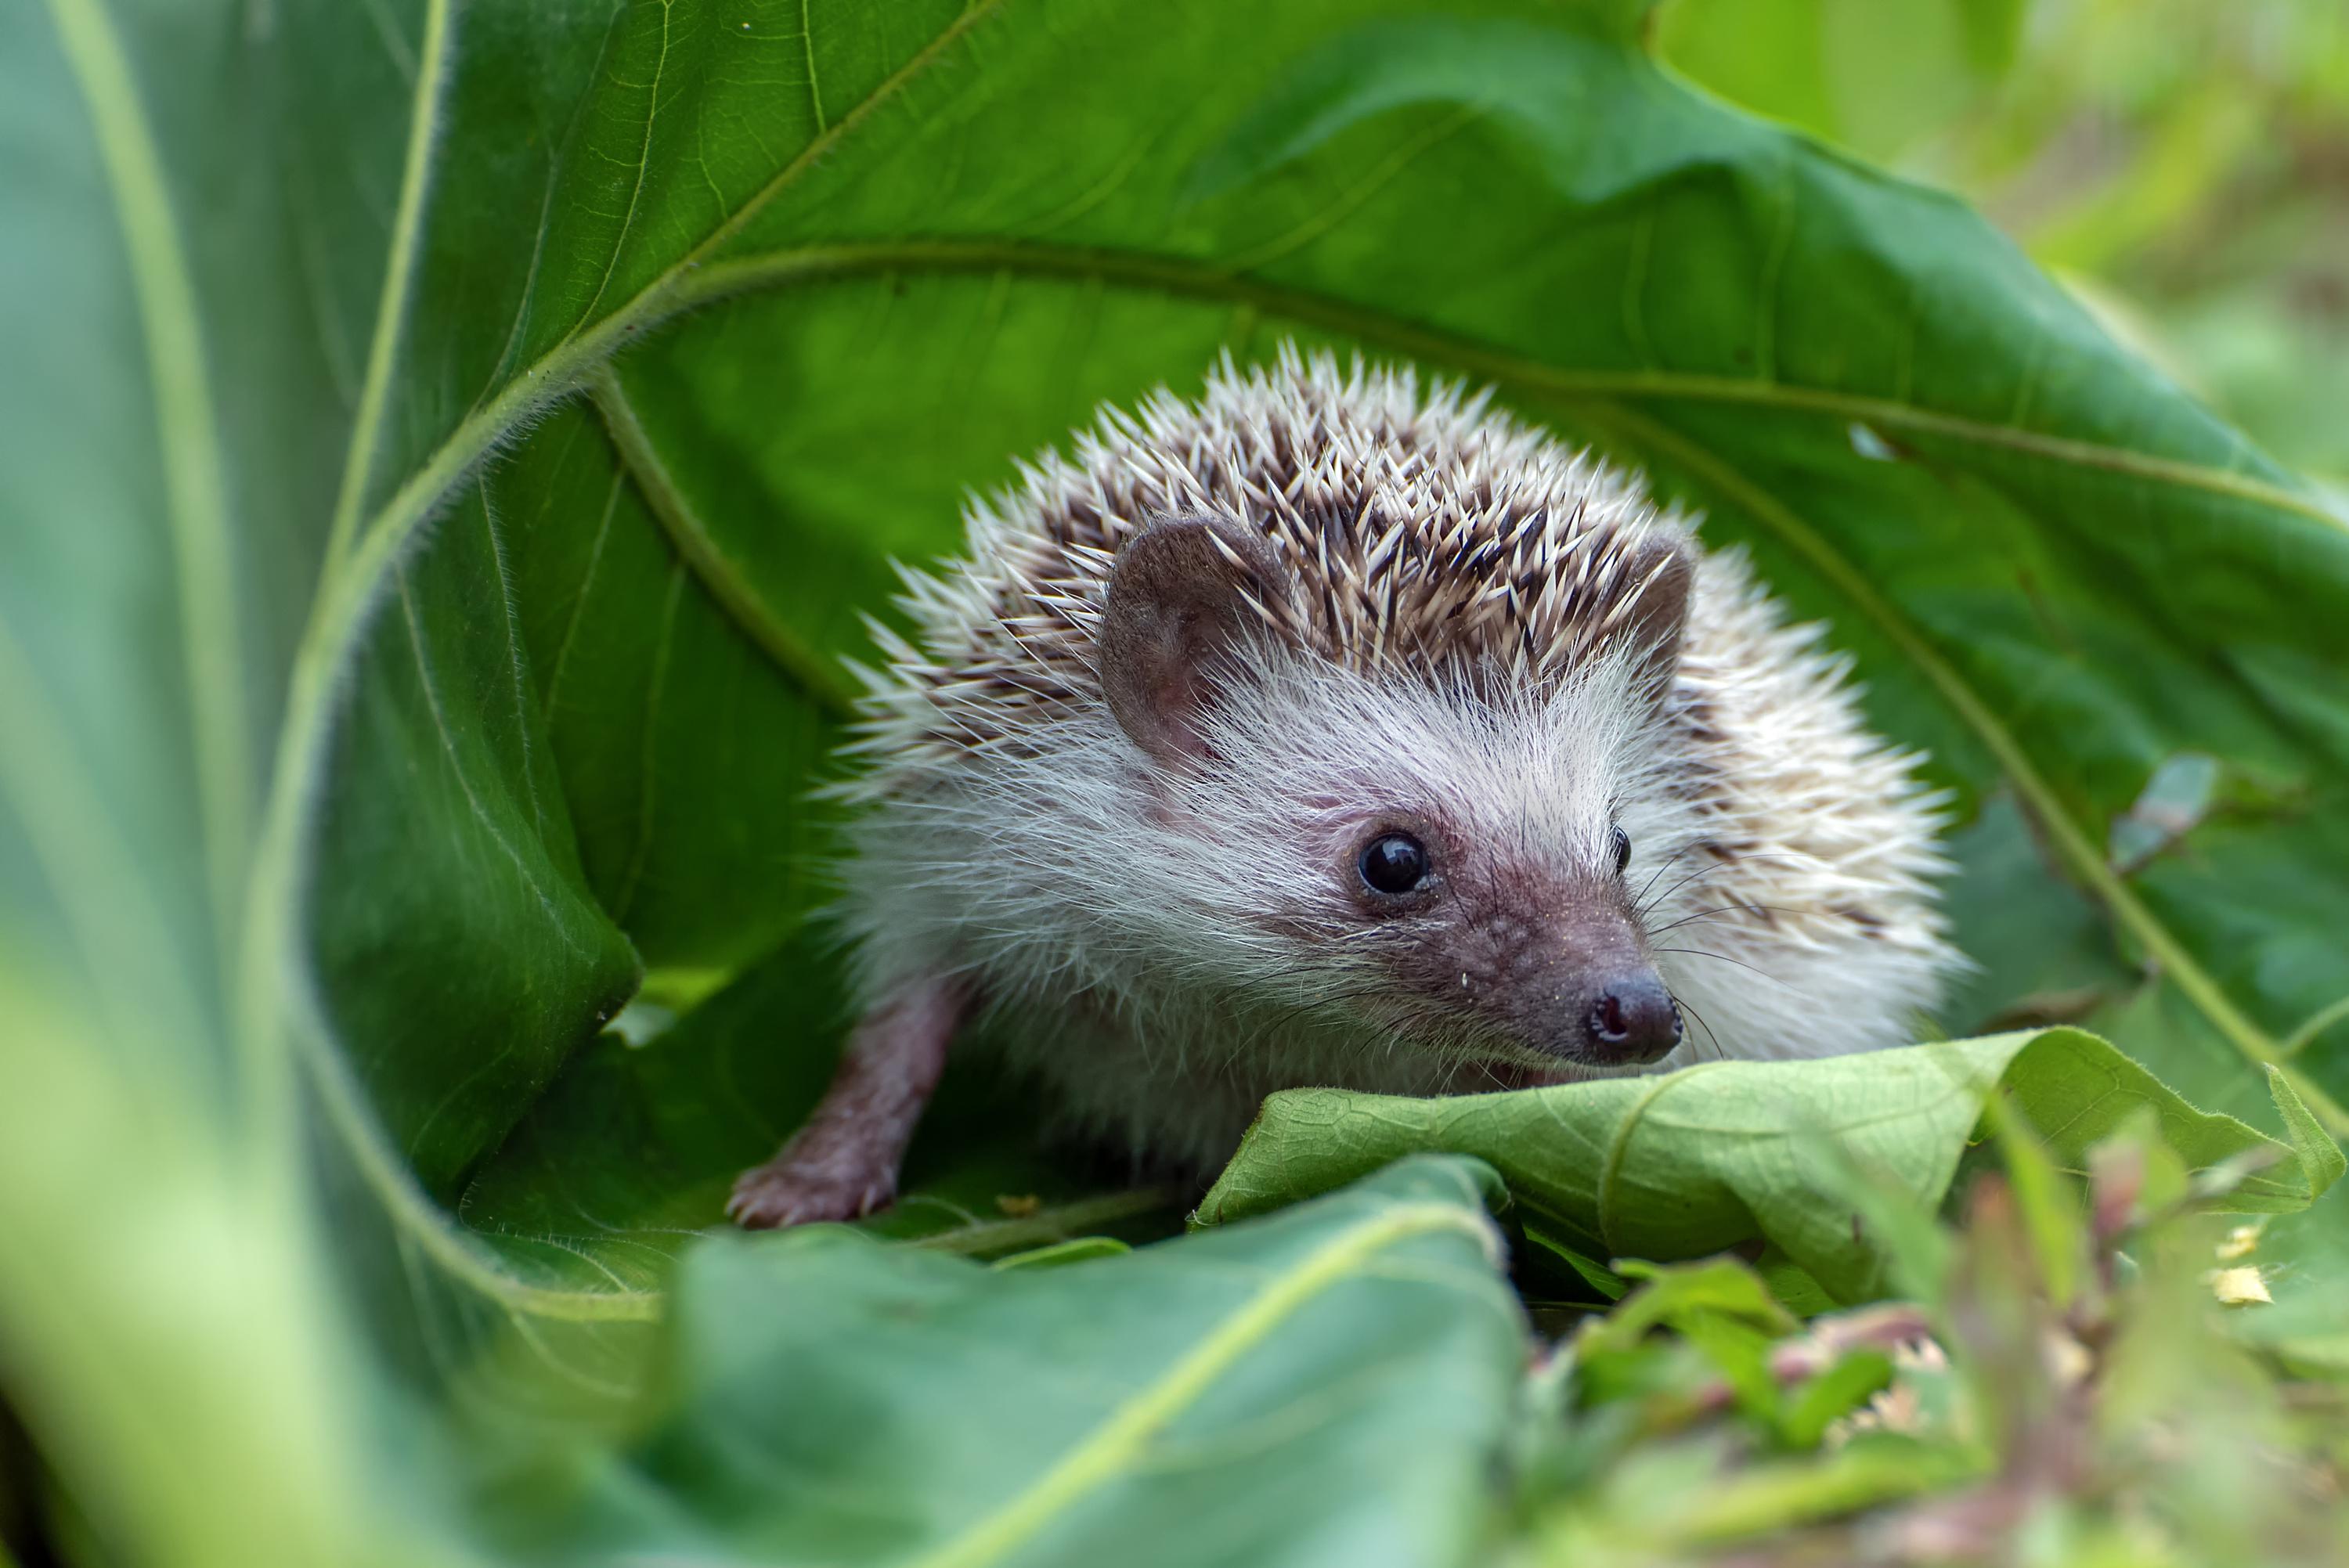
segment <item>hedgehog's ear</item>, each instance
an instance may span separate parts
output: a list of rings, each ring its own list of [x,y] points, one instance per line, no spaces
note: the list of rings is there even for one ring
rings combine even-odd
[[[1627,614],[1625,645],[1634,652],[1634,679],[1640,689],[1661,698],[1675,675],[1693,585],[1694,554],[1691,542],[1682,534],[1657,534],[1641,542],[1626,563],[1624,582],[1638,588],[1638,596]]]
[[[1147,527],[1123,549],[1111,573],[1098,641],[1101,679],[1107,703],[1122,727],[1148,756],[1163,765],[1179,765],[1206,753],[1200,725],[1212,696],[1211,666],[1245,637],[1255,616],[1245,596],[1268,603],[1280,569],[1263,539],[1225,521],[1189,518],[1162,521]]]

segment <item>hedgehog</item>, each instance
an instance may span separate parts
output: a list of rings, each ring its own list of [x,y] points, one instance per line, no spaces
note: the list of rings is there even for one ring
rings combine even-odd
[[[1908,753],[1865,727],[1847,666],[1814,625],[1788,624],[1738,551],[1701,549],[1691,518],[1654,503],[1638,477],[1559,443],[1464,387],[1289,348],[1247,370],[1225,356],[1194,402],[1163,389],[1021,469],[1012,488],[968,508],[967,556],[935,574],[905,571],[910,639],[881,626],[841,793],[854,804],[840,910],[863,1009],[827,1096],[775,1157],[740,1177],[728,1209],[746,1227],[854,1218],[893,1201],[898,1164],[956,1037],[972,1024],[1073,1128],[1154,1168],[1201,1178],[1230,1156],[1268,1092],[1309,1085],[1417,1096],[1505,1091],[1713,1059],[1806,1057],[1901,1044],[1960,965],[1936,906],[1940,806]]]

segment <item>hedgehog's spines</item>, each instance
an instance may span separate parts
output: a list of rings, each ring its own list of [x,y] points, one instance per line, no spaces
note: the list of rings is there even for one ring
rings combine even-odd
[[[909,571],[900,605],[917,628],[916,639],[879,638],[888,673],[869,684],[850,749],[871,766],[861,791],[874,797],[955,772],[957,752],[1017,748],[1046,720],[1099,700],[1094,647],[1109,577],[1123,544],[1157,518],[1210,514],[1260,531],[1282,576],[1247,590],[1239,602],[1274,641],[1349,667],[1453,680],[1482,665],[1517,683],[1554,682],[1622,634],[1653,580],[1628,571],[1639,544],[1656,534],[1687,536],[1686,519],[1653,510],[1631,480],[1495,409],[1493,390],[1442,381],[1423,394],[1413,373],[1282,347],[1272,366],[1240,368],[1226,352],[1194,405],[1162,387],[1131,411],[1111,407],[1072,441],[1071,459],[1049,452],[1016,466],[1014,485],[968,506],[968,568],[945,576]]]

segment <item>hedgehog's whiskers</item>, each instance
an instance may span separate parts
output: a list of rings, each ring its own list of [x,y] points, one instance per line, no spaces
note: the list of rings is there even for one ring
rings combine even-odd
[[[1661,926],[1649,930],[1644,934],[1651,938],[1667,934],[1687,924],[1711,918],[1718,918],[1738,913],[1779,913],[1799,915],[1809,912],[1795,907],[1739,903],[1694,913]]]
[[[1661,893],[1650,898],[1643,888],[1641,896],[1635,903],[1635,912],[1640,918],[1683,889],[1704,879],[1725,872],[1733,865],[1773,861],[1801,861],[1806,857],[1785,854],[1763,852],[1742,854],[1729,861],[1700,868],[1685,876]],[[1655,879],[1651,877],[1648,885],[1651,886]]]
[[[1764,979],[1791,990],[1793,988],[1789,983],[1747,961],[1707,950],[1682,947],[1658,947],[1652,951],[1706,957],[1744,968]]]
[[[1699,1011],[1668,989],[1668,994],[1671,996],[1674,1006],[1687,1012],[1703,1030],[1716,1060],[1726,1061],[1728,1057],[1725,1050],[1721,1045],[1715,1033]]]

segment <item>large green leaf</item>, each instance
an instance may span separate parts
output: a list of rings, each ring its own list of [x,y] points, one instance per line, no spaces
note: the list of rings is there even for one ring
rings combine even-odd
[[[77,1495],[122,1500],[125,1553],[249,1563],[273,1531],[296,1561],[408,1551],[448,1463],[401,1466],[399,1403],[615,1418],[641,1384],[669,1257],[714,1205],[743,1128],[781,1127],[839,1028],[822,964],[771,984],[821,894],[806,786],[839,712],[838,655],[890,587],[885,558],[947,548],[957,503],[1089,409],[1295,335],[1492,380],[1518,410],[1648,469],[1859,661],[1878,725],[1931,751],[1961,815],[2019,807],[2033,833],[1967,834],[1965,925],[1992,965],[1953,1029],[2051,985],[2104,992],[2114,1036],[2219,1107],[2252,1110],[2264,1062],[2347,990],[2336,935],[2349,912],[2349,655],[2336,632],[2349,563],[2340,520],[2094,325],[1968,212],[1683,90],[1634,45],[1635,5],[1191,8],[921,3],[188,5],[55,0],[0,12],[0,284],[8,338],[0,357],[0,1144],[11,1156],[0,1324],[9,1389]],[[2116,871],[2109,831],[2165,760],[2214,758],[2213,808],[2173,851]],[[1014,1124],[916,1151],[967,1210],[1029,1136]],[[2302,1040],[2292,1068],[2321,1114],[2349,1088],[2349,1026]],[[630,1057],[597,1037],[643,975],[645,1001],[689,1018]],[[1988,934],[2047,899],[2065,899],[2066,965]],[[304,1478],[274,1522],[231,1509],[254,1472]],[[1092,1201],[1067,1169],[1047,1204]]]
[[[1492,1174],[1468,1162],[1410,1161],[1342,1194],[1197,1241],[1052,1269],[994,1271],[964,1260],[889,1248],[828,1226],[781,1238],[711,1241],[691,1253],[678,1276],[667,1387],[648,1431],[625,1449],[605,1503],[560,1521],[547,1556],[564,1563],[644,1561],[693,1540],[735,1562],[946,1563],[1460,1563],[1498,1515],[1499,1466],[1524,1366],[1524,1324],[1479,1199]]]
[[[1260,1212],[1349,1181],[1408,1154],[1437,1150],[1473,1154],[1493,1164],[1533,1222],[1564,1244],[1604,1257],[1692,1259],[1755,1241],[1773,1243],[1839,1300],[1863,1300],[1884,1287],[1887,1242],[1865,1228],[1831,1170],[1847,1161],[1868,1181],[1928,1212],[1941,1204],[1992,1097],[2002,1089],[2058,1156],[2080,1168],[2088,1149],[2147,1109],[2189,1171],[2249,1166],[2216,1202],[2244,1212],[2292,1212],[2306,1208],[2341,1176],[2343,1157],[2280,1076],[2272,1079],[2290,1148],[2227,1116],[2202,1114],[2110,1045],[2075,1029],[2049,1029],[1807,1062],[1713,1062],[1653,1078],[1601,1079],[1509,1094],[1415,1100],[1322,1088],[1287,1090],[1270,1097],[1238,1152],[1199,1206],[1198,1222],[1212,1224]]]
[[[2344,581],[2340,530],[2207,417],[2129,360],[1965,213],[1677,92],[1603,35],[1497,15],[1435,22],[1320,13],[1249,24],[1246,65],[1223,64],[1175,102],[1146,86],[1224,49],[1211,25],[1171,46],[1137,16],[1035,31],[982,7],[866,34],[708,27],[675,12],[624,15],[568,122],[576,154],[544,171],[547,222],[502,249],[475,236],[471,213],[526,210],[500,162],[444,169],[434,201],[465,233],[460,285],[419,263],[407,356],[386,397],[471,410],[416,434],[387,422],[347,536],[355,572],[429,545],[409,569],[436,603],[502,570],[513,621],[454,608],[492,655],[472,680],[482,731],[513,730],[502,782],[478,777],[399,872],[421,905],[465,902],[472,934],[387,948],[322,903],[309,919],[346,1092],[388,1123],[378,1167],[414,1169],[439,1197],[502,1140],[554,1136],[527,1123],[549,1077],[606,1014],[626,971],[562,937],[561,899],[593,901],[644,954],[660,994],[689,1000],[792,930],[808,901],[809,822],[798,791],[838,694],[825,657],[861,645],[854,617],[885,593],[885,558],[949,546],[956,498],[1105,398],[1195,377],[1217,347],[1331,335],[1495,379],[1526,410],[1644,463],[1752,546],[1799,610],[1829,614],[1868,673],[1881,723],[1931,748],[1961,799],[2003,782],[2131,960],[2150,959],[2188,1011],[2184,1065],[2202,1096],[2247,1110],[2262,1098],[2240,1061],[2339,994],[2342,975],[2303,903],[2337,896],[2310,872],[2342,856],[2313,799],[2338,777],[2339,724],[2259,690],[2258,668],[2324,667],[2291,610]],[[2105,857],[2106,830],[2162,759],[2190,748],[2218,756],[2240,805],[2197,837],[2241,836],[2225,873],[2174,854],[2124,880]],[[600,1295],[605,1233],[682,1219],[679,1192],[635,1181],[631,1203],[563,1222],[534,1199],[536,1241],[490,1208],[503,1271]],[[339,810],[411,813],[419,697],[409,689],[326,758]],[[387,850],[334,820],[286,826],[288,863],[316,856],[325,886],[373,886]],[[1978,861],[1967,905],[1992,933],[2054,882],[2040,855]],[[352,621],[368,665],[438,665],[431,609]],[[576,880],[486,899],[480,867],[532,837]],[[444,502],[447,485],[573,386],[593,399],[533,428],[519,455]],[[815,78],[812,95],[738,102],[738,76],[770,58]],[[537,1017],[474,1045],[526,961]],[[1441,249],[1390,242],[1418,204],[1458,213]],[[480,37],[456,58],[451,103],[501,56]],[[1992,1010],[2039,983],[1993,973],[1977,993]],[[672,1076],[658,1116],[715,1091]],[[766,161],[712,128],[758,123]],[[2101,518],[2150,509],[2162,526],[2118,531]],[[378,894],[358,922],[406,923]],[[1608,311],[1553,309],[1571,295],[1616,301]],[[2202,551],[2231,569],[2171,571]],[[708,179],[678,175],[709,144]]]

